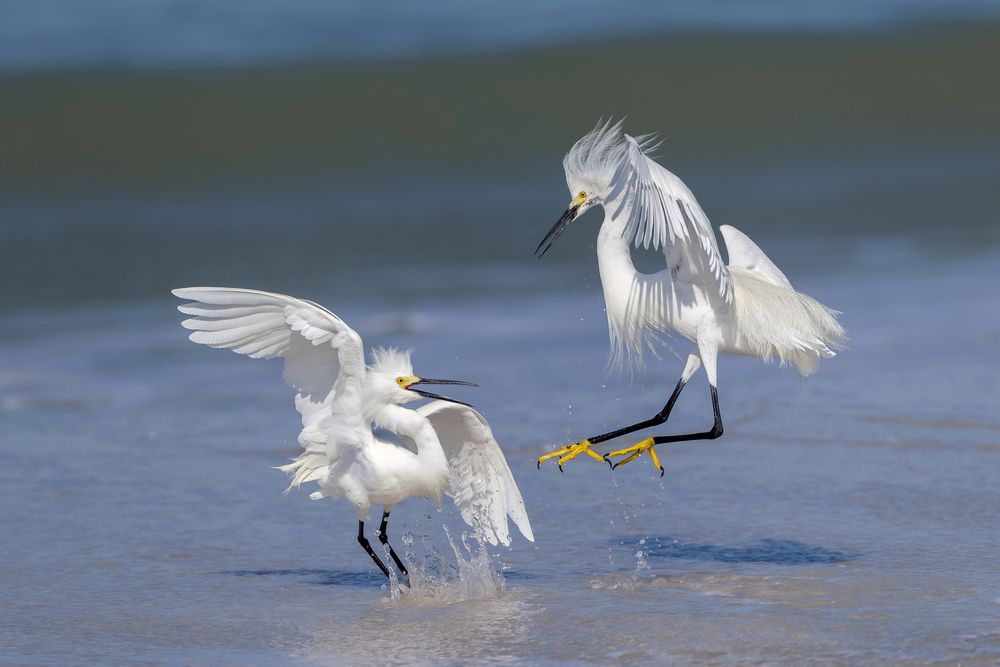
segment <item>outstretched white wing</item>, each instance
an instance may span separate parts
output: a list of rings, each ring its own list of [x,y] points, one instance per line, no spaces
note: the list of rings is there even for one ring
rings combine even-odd
[[[614,217],[625,216],[627,221],[624,234],[637,247],[662,248],[667,257],[667,264],[674,278],[710,288],[721,297],[726,304],[731,304],[733,291],[728,271],[722,260],[710,221],[687,186],[675,175],[645,155],[642,144],[626,133],[624,153],[615,171],[607,201]]]
[[[171,290],[175,296],[192,301],[177,308],[183,313],[192,316],[181,324],[192,331],[189,338],[194,342],[218,348],[226,348],[253,358],[281,358],[285,360],[283,378],[296,391],[295,406],[301,414],[303,427],[298,439],[305,452],[292,463],[280,469],[293,472],[290,488],[318,478],[331,462],[337,459],[342,447],[364,443],[361,397],[365,368],[363,346],[359,335],[334,313],[312,302],[280,294],[238,288],[192,287]]]
[[[427,418],[435,430],[448,459],[450,474],[448,494],[452,497],[463,518],[470,526],[481,530],[490,544],[510,545],[510,535],[507,518],[511,519],[526,539],[533,542],[533,535],[523,500],[502,452],[486,420],[475,410],[466,406],[444,401],[435,401],[417,409],[418,413]]]
[[[791,283],[783,273],[766,255],[759,246],[743,233],[734,227],[727,225],[723,225],[719,228],[724,239],[729,258],[729,266],[746,269],[758,275],[765,280],[777,286],[793,289]]]

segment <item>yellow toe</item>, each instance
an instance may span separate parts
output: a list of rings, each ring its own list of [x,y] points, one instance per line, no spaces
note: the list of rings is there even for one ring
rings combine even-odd
[[[648,451],[655,466],[659,469],[660,473],[660,477],[663,477],[665,472],[663,467],[660,462],[653,446],[650,446]]]
[[[591,450],[591,445],[590,441],[585,439],[573,445],[569,446],[564,455],[559,458],[557,462],[560,468],[567,462],[572,460],[581,454],[585,454],[598,461],[604,462],[603,458]]]
[[[632,453],[638,450],[639,444],[634,446],[619,450],[610,452],[605,456],[609,457],[615,457],[624,456]]]
[[[654,464],[660,470],[661,478],[665,472],[653,448],[655,444],[653,438],[648,438],[633,446],[612,452],[608,453],[605,458],[618,457],[626,457],[612,464],[613,469],[626,464],[634,460],[644,452],[648,451]]]
[[[562,456],[568,452],[572,447],[572,445],[567,445],[558,449],[538,457],[537,462],[537,466],[540,467],[541,463],[553,458]]]
[[[613,464],[612,469],[622,466],[636,459],[639,455],[639,451],[633,451],[629,456]]]

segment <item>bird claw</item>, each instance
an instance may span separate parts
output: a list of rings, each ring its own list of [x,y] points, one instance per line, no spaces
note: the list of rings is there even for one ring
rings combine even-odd
[[[660,472],[661,479],[665,473],[665,469],[660,463],[654,448],[655,444],[653,438],[649,438],[627,448],[605,454],[604,459],[611,463],[610,457],[624,457],[611,465],[611,469],[614,470],[618,467],[634,460],[639,457],[642,453],[648,451],[654,465]]]
[[[567,445],[558,449],[538,457],[536,464],[537,468],[540,470],[541,463],[552,458],[560,457],[567,453],[571,447],[571,445]]]
[[[537,466],[539,469],[542,462],[552,458],[557,458],[557,464],[560,471],[564,472],[563,465],[572,460],[581,454],[586,454],[592,458],[599,461],[605,460],[590,449],[591,443],[586,439],[576,443],[570,444],[548,453],[539,457],[537,461]]]

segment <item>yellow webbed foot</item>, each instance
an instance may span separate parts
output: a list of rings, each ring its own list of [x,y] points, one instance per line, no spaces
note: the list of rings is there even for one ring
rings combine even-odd
[[[639,457],[642,453],[648,451],[655,466],[659,469],[662,478],[665,471],[659,460],[654,448],[655,444],[653,438],[648,438],[632,446],[605,454],[603,459],[611,463],[610,457],[625,457],[612,464],[612,469],[619,467],[632,461]]]
[[[565,446],[538,458],[537,465],[540,468],[541,463],[552,458],[558,457],[557,464],[561,472],[563,464],[574,459],[579,455],[583,453],[598,461],[605,462],[603,458],[591,450],[591,443],[586,439],[577,443]]]

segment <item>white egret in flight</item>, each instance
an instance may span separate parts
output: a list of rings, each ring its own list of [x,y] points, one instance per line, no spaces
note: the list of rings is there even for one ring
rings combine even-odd
[[[647,451],[662,477],[663,473],[654,445],[719,437],[724,433],[717,392],[716,358],[720,351],[794,364],[804,377],[816,372],[821,358],[833,357],[846,338],[833,310],[794,289],[787,278],[753,241],[732,226],[720,226],[730,258],[727,266],[722,260],[711,223],[691,192],[679,178],[648,157],[650,137],[634,138],[622,132],[622,124],[609,122],[599,125],[573,145],[563,162],[571,199],[568,209],[540,243],[535,254],[541,257],[572,222],[593,206],[602,206],[605,216],[597,240],[598,265],[605,298],[613,358],[641,364],[643,351],[661,333],[677,333],[694,343],[678,383],[663,408],[652,418],[580,441],[539,457],[538,464],[555,457],[560,467],[583,452],[598,461],[621,457],[611,468],[628,463]],[[702,364],[706,371],[713,404],[714,424],[707,432],[649,437],[636,445],[599,456],[590,446],[666,422],[682,389]],[[640,273],[633,264],[629,246],[662,249],[667,268],[653,274]]]
[[[403,576],[409,571],[387,541],[387,520],[397,502],[415,496],[425,496],[439,503],[444,492],[452,497],[464,520],[493,544],[509,545],[508,516],[530,542],[534,539],[521,495],[503,454],[483,416],[467,404],[423,390],[428,385],[475,385],[465,382],[415,377],[408,352],[375,348],[372,363],[366,366],[362,339],[338,315],[315,303],[275,293],[235,288],[195,287],[172,290],[177,297],[191,301],[177,308],[191,318],[183,321],[192,341],[257,358],[284,358],[283,380],[296,391],[295,404],[304,425],[297,439],[304,451],[288,465],[277,468],[291,473],[290,489],[311,481],[319,487],[310,498],[345,498],[356,510],[359,522],[357,540],[387,578],[390,572],[365,537],[364,527],[371,505],[382,505],[383,513],[377,535]],[[396,434],[404,447],[376,437],[373,427]],[[437,399],[415,410],[403,405],[424,398]]]

